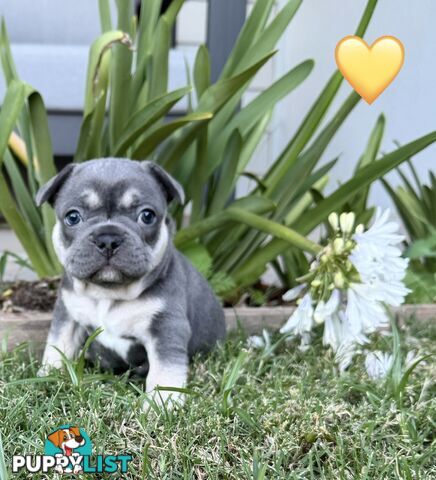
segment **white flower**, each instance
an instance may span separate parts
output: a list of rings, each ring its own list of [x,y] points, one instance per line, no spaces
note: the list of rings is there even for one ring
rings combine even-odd
[[[313,318],[314,311],[310,294],[306,294],[302,299],[300,304],[295,311],[288,320],[284,326],[280,329],[280,333],[289,333],[291,332],[297,335],[301,335],[306,332],[310,332],[312,329],[314,323]]]
[[[385,326],[390,322],[384,306],[377,300],[377,292],[372,288],[366,284],[352,283],[347,292],[348,299],[345,311],[346,321],[352,333],[356,335],[363,333],[367,334],[372,333],[381,327]]]
[[[359,274],[361,282],[371,286],[373,300],[385,303],[391,306],[400,306],[410,290],[404,286],[403,281],[409,260],[401,257],[401,251],[396,245],[403,241],[403,236],[396,234],[398,227],[396,223],[387,221],[391,212],[387,210],[383,213],[377,208],[375,221],[370,228],[362,233],[355,233],[352,238],[357,244],[351,253],[349,259]]]
[[[406,370],[411,367],[418,358],[416,352],[412,351],[408,351],[406,355],[405,362],[405,368]],[[424,362],[422,362],[423,365],[427,364]]]
[[[382,213],[378,208],[373,224],[366,232],[363,225],[357,225],[354,230],[355,218],[354,213],[331,214],[328,219],[334,230],[334,236],[312,263],[308,274],[304,277],[307,283],[299,288],[294,288],[284,295],[284,299],[294,299],[302,290],[307,291],[297,309],[280,331],[307,337],[314,326],[323,324],[323,344],[332,348],[341,371],[348,367],[359,346],[368,342],[367,335],[387,325],[389,321],[387,307],[401,305],[409,291],[404,285],[403,281],[409,260],[401,258],[401,251],[398,245],[404,238],[398,234],[398,224],[389,221],[389,210]]]
[[[386,379],[392,368],[394,363],[394,356],[391,354],[379,351],[375,351],[373,352],[368,352],[365,361],[365,366],[368,376],[374,381]],[[401,369],[402,373],[409,369],[418,359],[415,351],[408,351],[401,365]]]
[[[335,289],[332,293],[330,297],[326,303],[322,299],[317,305],[314,312],[314,319],[316,323],[321,324],[329,318],[333,316],[337,312],[340,302],[340,294],[339,290]]]
[[[385,353],[380,351],[375,351],[368,353],[365,359],[365,366],[368,376],[373,380],[380,380],[386,377],[391,369],[392,368],[394,359],[392,354]]]
[[[258,349],[267,348],[272,345],[271,344],[271,340],[270,333],[265,329],[263,329],[262,336],[254,335],[255,336],[250,336],[247,340],[247,347],[250,348]]]
[[[293,301],[299,297],[302,292],[306,287],[306,284],[301,284],[287,291],[282,297],[283,301],[289,302]]]
[[[352,342],[342,342],[339,346],[336,352],[335,359],[339,367],[339,371],[342,373],[349,367],[356,352],[356,345]]]

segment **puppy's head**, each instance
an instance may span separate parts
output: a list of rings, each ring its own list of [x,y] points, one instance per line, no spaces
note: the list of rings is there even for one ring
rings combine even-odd
[[[35,199],[38,205],[48,202],[55,208],[57,221],[53,234],[53,240],[56,252],[65,269],[74,279],[108,288],[114,288],[131,283],[145,276],[155,268],[162,260],[170,240],[168,227],[167,210],[168,205],[173,199],[184,202],[184,195],[182,187],[160,167],[151,162],[138,162],[125,159],[110,158],[89,161],[81,164],[69,165],[39,190]]]
[[[85,440],[82,436],[78,427],[71,427],[68,429],[61,429],[54,432],[47,437],[56,447],[63,449],[69,449],[71,450],[79,447],[85,445]]]

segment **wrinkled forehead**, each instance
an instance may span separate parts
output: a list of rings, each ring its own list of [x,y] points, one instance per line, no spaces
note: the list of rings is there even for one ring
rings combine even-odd
[[[65,209],[73,207],[89,210],[104,210],[108,212],[118,212],[129,211],[138,207],[146,206],[154,208],[157,212],[164,212],[166,208],[166,200],[162,189],[154,178],[148,174],[140,167],[118,169],[111,165],[104,168],[104,165],[87,168],[83,164],[83,168],[77,168],[59,192],[56,203],[56,210],[63,214]]]

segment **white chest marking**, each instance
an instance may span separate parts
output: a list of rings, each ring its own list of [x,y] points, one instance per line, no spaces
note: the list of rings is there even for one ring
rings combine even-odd
[[[109,299],[94,299],[78,294],[73,291],[62,290],[62,296],[66,309],[74,320],[85,327],[95,329],[102,327],[104,331],[98,338],[99,342],[116,351],[125,359],[132,341],[121,337],[129,337],[144,338],[151,325],[154,316],[163,311],[164,301],[159,298],[151,298],[138,300],[115,302]]]

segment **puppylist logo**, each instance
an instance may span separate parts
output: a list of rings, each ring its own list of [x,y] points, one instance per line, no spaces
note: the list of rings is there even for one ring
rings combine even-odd
[[[81,428],[69,425],[63,425],[48,435],[44,447],[44,455],[16,455],[13,457],[12,468],[13,473],[17,473],[23,470],[32,473],[47,473],[52,471],[62,474],[78,474],[117,473],[115,472],[127,473],[129,463],[132,459],[131,455],[98,455],[92,456],[93,445],[87,433]]]

